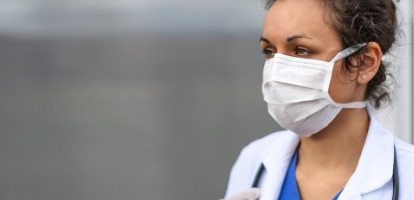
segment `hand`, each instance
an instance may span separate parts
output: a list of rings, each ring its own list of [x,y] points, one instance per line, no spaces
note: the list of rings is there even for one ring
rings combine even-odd
[[[260,196],[261,194],[260,189],[256,188],[251,188],[247,190],[246,190],[241,193],[235,195],[227,198],[223,200],[257,200]]]

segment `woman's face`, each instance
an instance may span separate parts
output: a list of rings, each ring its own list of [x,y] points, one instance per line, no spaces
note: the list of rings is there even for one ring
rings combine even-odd
[[[324,6],[319,0],[277,0],[269,10],[265,18],[261,42],[261,46],[266,58],[271,58],[273,53],[278,53],[290,56],[315,59],[329,61],[339,52],[343,50],[340,38],[335,30],[331,26],[327,24],[327,19]],[[352,73],[341,70],[342,60],[335,63],[332,78],[329,89],[329,93],[332,99],[338,103],[345,103],[364,100],[364,92],[358,87],[355,80],[356,73]]]

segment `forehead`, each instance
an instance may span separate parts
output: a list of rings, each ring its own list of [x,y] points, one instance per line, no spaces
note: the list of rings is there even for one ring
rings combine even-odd
[[[326,14],[324,4],[319,0],[277,0],[270,8],[265,18],[263,30],[263,36],[271,38],[272,37],[289,37],[289,35],[300,34],[306,34],[316,38],[325,38],[330,35],[336,35],[336,33],[331,26],[327,22]]]

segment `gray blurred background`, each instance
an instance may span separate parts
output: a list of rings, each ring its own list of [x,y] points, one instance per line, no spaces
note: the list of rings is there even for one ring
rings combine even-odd
[[[264,12],[262,0],[168,0],[0,0],[0,200],[164,200],[188,200],[192,199],[213,200],[223,197],[231,167],[243,147],[251,141],[280,129],[267,113],[261,92],[262,69],[264,61],[259,45],[259,40]],[[402,85],[407,87],[399,101],[408,116],[400,113],[388,122],[402,129],[400,136],[407,141],[412,141],[412,80],[410,72],[403,75],[410,75]],[[411,66],[411,59],[405,59],[405,66]],[[411,50],[406,52],[409,56],[413,54]],[[404,123],[394,123],[393,119]]]
[[[46,0],[1,0],[0,5],[0,188],[0,200],[96,200],[169,199],[173,200],[194,199],[218,199],[224,195],[229,172],[241,148],[253,140],[278,129],[266,111],[266,105],[262,102],[261,85],[263,58],[260,52],[259,39],[264,10],[261,0],[218,0],[200,1],[180,0],[166,1],[144,0],[133,1],[123,0],[76,0],[68,1]]]

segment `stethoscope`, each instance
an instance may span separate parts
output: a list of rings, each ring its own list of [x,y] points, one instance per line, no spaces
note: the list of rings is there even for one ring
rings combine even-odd
[[[392,176],[393,182],[393,196],[392,200],[398,200],[399,188],[398,169],[398,167],[396,155],[396,150],[394,145],[394,157],[393,174],[393,178]],[[264,166],[263,163],[262,163],[259,168],[259,169],[256,174],[253,182],[252,187],[257,188],[262,175],[264,170]]]

